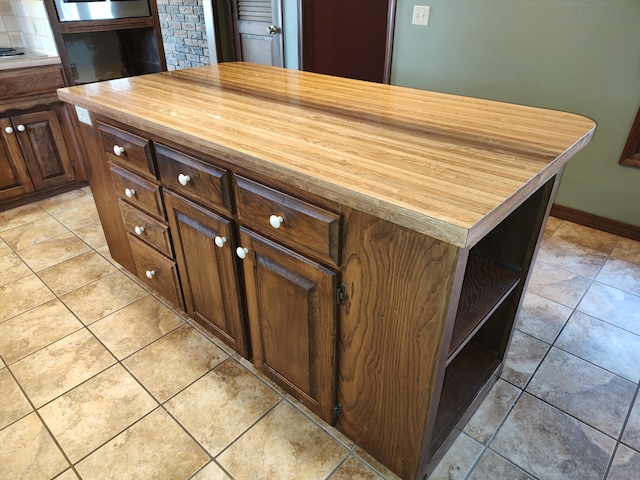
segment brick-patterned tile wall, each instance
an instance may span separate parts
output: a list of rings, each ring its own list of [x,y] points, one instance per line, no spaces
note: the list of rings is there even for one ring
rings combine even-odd
[[[168,71],[205,65],[209,64],[209,51],[207,44],[203,0],[156,0],[157,4]]]

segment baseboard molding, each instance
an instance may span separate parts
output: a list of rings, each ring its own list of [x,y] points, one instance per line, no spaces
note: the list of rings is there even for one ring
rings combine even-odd
[[[550,215],[563,220],[567,220],[575,223],[634,240],[640,241],[640,227],[599,216],[564,206],[553,204]]]

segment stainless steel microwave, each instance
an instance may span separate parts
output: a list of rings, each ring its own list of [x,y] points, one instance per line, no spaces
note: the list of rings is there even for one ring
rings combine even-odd
[[[149,0],[55,0],[58,17],[61,22],[115,19],[125,18],[150,16]]]

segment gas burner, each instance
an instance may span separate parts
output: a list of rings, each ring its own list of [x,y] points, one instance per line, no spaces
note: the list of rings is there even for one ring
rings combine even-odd
[[[8,47],[0,47],[0,57],[24,55],[24,52],[20,51],[18,51],[14,48]]]

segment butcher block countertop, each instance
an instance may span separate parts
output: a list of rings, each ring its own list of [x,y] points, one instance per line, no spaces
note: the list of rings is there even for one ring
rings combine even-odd
[[[484,100],[243,63],[226,63],[217,65],[140,76],[59,89],[59,99],[123,123],[191,147],[216,153],[226,160],[293,184],[300,188],[461,247],[470,247],[553,175],[594,136],[595,122],[574,114]]]

